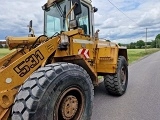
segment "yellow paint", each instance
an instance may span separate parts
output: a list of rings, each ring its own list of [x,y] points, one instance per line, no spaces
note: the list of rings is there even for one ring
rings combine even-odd
[[[46,37],[40,37],[38,41],[38,45],[33,46],[38,37],[7,37],[7,43],[10,49],[16,49],[16,50],[4,57],[0,59],[0,119],[6,120],[10,112],[12,104],[13,104],[15,96],[19,88],[30,75],[35,71],[42,66],[44,66],[49,63],[62,62],[68,62],[82,66],[87,72],[90,76],[94,84],[94,85],[98,85],[98,75],[101,74],[115,73],[117,66],[117,62],[120,50],[118,45],[114,43],[105,41],[101,41],[97,38],[84,35],[84,31],[81,28],[64,32],[59,35],[50,39]],[[59,47],[62,41],[61,40],[62,34],[68,36],[69,41],[69,45],[67,46],[67,50],[60,50]],[[89,58],[85,59],[84,55],[78,55],[78,51],[81,49],[85,49],[89,50]],[[127,53],[126,48],[120,51],[123,56],[124,54],[127,60]]]
[[[83,35],[83,30],[81,29],[77,29],[75,30],[61,33],[67,35],[69,39],[69,45],[67,50],[62,50],[58,49],[59,44],[61,43],[60,36],[55,37],[46,41],[46,38],[41,39],[40,42],[41,42],[36,48],[30,49],[27,47],[31,47],[35,40],[37,40],[33,37],[34,38],[28,38],[28,46],[24,46],[24,48],[18,48],[13,52],[1,59],[0,60],[0,111],[1,109],[0,116],[1,118],[6,115],[7,115],[9,109],[13,103],[15,94],[17,93],[17,90],[29,76],[36,70],[41,66],[45,66],[46,63],[47,65],[47,61],[49,57],[52,64],[53,63],[57,61],[62,62],[66,60],[72,63],[75,63],[79,65],[85,64],[88,67],[84,68],[87,70],[88,74],[92,75],[92,80],[94,84],[94,85],[98,85],[98,81],[97,76],[100,72],[105,74],[110,73],[116,73],[118,55],[119,47],[118,45],[110,42],[100,41],[97,39],[91,38],[88,36]],[[10,38],[10,47],[14,49],[15,45],[13,41],[17,44],[25,45],[27,43],[19,38]],[[79,50],[80,49],[88,49],[89,51],[89,59],[84,59],[86,58],[82,55],[77,55]],[[125,50],[122,51],[125,52]],[[93,77],[94,74],[95,77]],[[15,40],[18,39],[17,41]],[[64,58],[66,59],[61,59]]]

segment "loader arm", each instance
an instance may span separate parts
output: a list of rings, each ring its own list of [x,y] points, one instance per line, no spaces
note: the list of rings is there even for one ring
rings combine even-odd
[[[28,52],[24,55],[23,55],[16,60],[11,63],[7,66],[0,66],[0,119],[4,119],[8,111],[9,113],[9,107],[13,104],[15,96],[16,92],[17,94],[18,89],[23,82],[35,71],[48,59],[50,55],[56,51],[58,45],[59,37],[57,36],[41,44],[37,47]]]

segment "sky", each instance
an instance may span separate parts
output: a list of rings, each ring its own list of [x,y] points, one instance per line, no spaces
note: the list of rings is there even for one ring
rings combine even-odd
[[[156,35],[160,33],[160,0],[92,0],[92,5],[98,8],[98,12],[95,13],[95,29],[99,29],[100,30],[99,35],[99,37],[119,43],[126,43],[135,42],[138,40],[142,40],[146,41],[146,27],[147,29],[147,41],[150,41],[155,39]],[[42,4],[43,5],[48,1],[46,0],[0,0],[0,40],[4,40],[6,36],[27,36],[28,34],[28,30],[27,26],[30,20],[33,20],[33,27],[37,36],[43,34],[43,25],[44,19],[43,15],[44,15],[43,11],[41,8]]]

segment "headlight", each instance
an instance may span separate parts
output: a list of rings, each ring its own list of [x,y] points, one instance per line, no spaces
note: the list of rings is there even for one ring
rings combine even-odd
[[[61,36],[61,41],[58,47],[60,50],[67,50],[69,43],[69,39],[67,35],[63,34]]]
[[[61,43],[69,43],[69,39],[67,35],[63,34],[61,36]]]

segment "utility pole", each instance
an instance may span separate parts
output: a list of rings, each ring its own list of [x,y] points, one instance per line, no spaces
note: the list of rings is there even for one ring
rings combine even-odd
[[[145,48],[145,52],[148,52],[146,51],[147,47],[146,49],[147,45],[147,29],[149,28],[146,28],[146,37]]]

